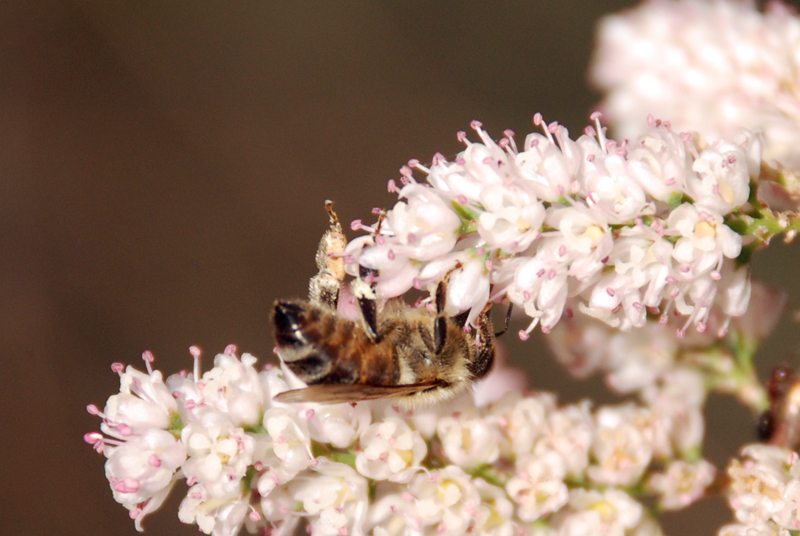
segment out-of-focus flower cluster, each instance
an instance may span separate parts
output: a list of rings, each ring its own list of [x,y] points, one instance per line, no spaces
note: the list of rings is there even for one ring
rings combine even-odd
[[[249,353],[238,359],[232,345],[215,358],[215,366],[200,377],[197,363],[194,372],[173,375],[166,380],[151,367],[152,355],[146,352],[147,373],[114,364],[121,380],[120,393],[110,397],[103,412],[90,405],[90,412],[102,416],[101,432],[86,434],[86,440],[107,457],[106,471],[115,499],[129,509],[138,530],[145,516],[159,507],[177,481],[185,479],[189,489],[178,514],[184,523],[196,523],[204,534],[236,535],[244,525],[249,532],[291,535],[298,525],[306,525],[313,534],[346,535],[479,534],[484,535],[547,534],[610,534],[661,534],[657,524],[643,505],[642,498],[665,509],[683,508],[701,496],[714,477],[714,467],[702,460],[683,456],[687,450],[696,452],[701,435],[687,436],[682,424],[665,409],[628,404],[591,409],[588,402],[559,407],[553,395],[493,391],[492,401],[478,408],[471,392],[448,404],[408,412],[385,401],[340,405],[282,404],[271,399],[278,393],[301,385],[297,379],[275,367],[258,372]]]
[[[728,467],[728,474],[731,480],[729,502],[735,513],[737,523],[723,527],[720,531],[720,536],[788,536],[800,530],[800,464],[797,453],[780,447],[757,444],[753,444],[742,448],[742,460],[734,459]]]
[[[759,12],[752,1],[687,0],[646,2],[621,14],[606,17],[600,25],[596,55],[591,74],[596,85],[608,93],[602,105],[618,136],[633,138],[643,133],[642,121],[649,114],[670,119],[674,128],[695,130],[710,139],[734,137],[741,128],[764,132],[764,156],[766,160],[777,161],[794,171],[800,170],[800,152],[797,141],[800,137],[800,20],[789,6],[777,1],[770,1],[764,13]]]
[[[749,307],[744,315],[736,318],[727,326],[732,337],[726,339],[717,338],[719,326],[727,321],[719,308],[713,308],[709,320],[709,329],[704,332],[692,331],[680,339],[668,325],[676,323],[674,316],[666,327],[652,320],[641,328],[626,333],[581,314],[559,323],[547,339],[558,361],[575,377],[585,378],[596,372],[604,373],[606,382],[611,389],[622,394],[636,393],[643,402],[664,407],[676,405],[675,412],[684,422],[684,433],[691,434],[702,428],[702,412],[707,390],[736,395],[749,408],[764,408],[767,404],[766,393],[752,366],[752,352],[776,326],[784,310],[787,295],[754,281]]]
[[[355,221],[353,227],[372,232],[349,243],[344,261],[354,275],[358,264],[378,271],[377,286],[381,299],[400,295],[412,288],[431,288],[452,269],[448,293],[449,313],[470,310],[471,323],[488,302],[506,298],[523,309],[533,320],[520,337],[525,338],[538,323],[547,333],[565,313],[569,316],[577,310],[625,330],[645,325],[648,313],[659,315],[664,323],[673,312],[684,317],[680,335],[692,324],[703,332],[715,302],[728,317],[744,314],[750,296],[748,270],[734,270],[732,261],[742,253],[743,238],[727,224],[749,200],[751,179],[759,177],[761,161],[761,139],[743,131],[735,141],[718,140],[709,145],[698,145],[690,135],[676,133],[665,123],[649,119],[650,132],[632,143],[607,140],[599,122],[574,142],[563,125],[544,125],[538,113],[533,122],[543,126],[544,134],[530,134],[518,149],[512,131],[496,144],[476,121],[471,124],[482,142],[471,142],[461,133],[467,148],[450,163],[437,153],[430,168],[413,161],[409,165],[427,173],[427,184],[417,183],[410,167],[404,167],[402,190],[391,180],[388,187],[403,199],[387,212],[379,228]]]

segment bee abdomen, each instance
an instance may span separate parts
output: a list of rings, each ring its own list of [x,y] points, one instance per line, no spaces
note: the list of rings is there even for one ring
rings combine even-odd
[[[273,324],[274,322],[276,340],[279,347],[294,347],[307,345],[309,343],[303,333],[302,328],[305,309],[301,303],[281,301],[276,301],[274,307]]]

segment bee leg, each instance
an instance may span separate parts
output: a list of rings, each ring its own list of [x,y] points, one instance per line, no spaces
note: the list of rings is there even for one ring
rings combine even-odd
[[[333,209],[333,201],[326,200],[325,206],[330,218],[330,228],[323,236],[319,244],[316,256],[316,262],[319,272],[309,281],[309,301],[316,304],[323,305],[335,310],[337,308],[340,288],[345,278],[345,271],[343,255],[347,242],[338,218]]]
[[[438,283],[435,293],[436,316],[434,324],[434,348],[437,355],[441,352],[445,344],[448,326],[448,323],[445,311],[447,296],[447,288],[450,276],[453,271],[461,267],[460,261],[449,271],[445,275]],[[470,312],[466,311],[455,318],[459,318],[463,315],[463,320],[458,326],[463,327]]]
[[[505,317],[504,326],[502,330],[493,334],[497,337],[504,335],[508,331],[510,323],[512,313],[513,309],[513,303],[510,303]]]
[[[481,342],[480,346],[476,345],[476,357],[466,366],[476,379],[482,378],[490,371],[494,361],[495,354],[494,337],[492,324],[489,315],[491,304],[489,303],[480,314],[477,319],[477,325]]]
[[[365,330],[370,339],[374,342],[379,342],[377,315],[378,317],[377,298],[375,287],[375,280],[378,274],[376,270],[359,266],[359,278],[352,282],[352,290],[361,311],[362,321]]]

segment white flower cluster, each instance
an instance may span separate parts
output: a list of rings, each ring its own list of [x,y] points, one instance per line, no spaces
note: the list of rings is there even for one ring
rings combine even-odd
[[[215,367],[200,377],[197,348],[195,372],[173,375],[164,382],[160,373],[151,369],[152,354],[145,353],[148,373],[114,364],[121,379],[120,393],[110,397],[103,412],[90,405],[90,411],[103,417],[102,432],[86,434],[86,440],[107,457],[106,472],[116,500],[129,509],[139,531],[143,517],[158,508],[176,481],[185,478],[190,488],[178,511],[183,523],[196,523],[204,534],[234,536],[245,526],[248,531],[287,535],[303,524],[313,535],[371,535],[467,534],[509,536],[523,533],[543,535],[612,534],[660,535],[660,530],[638,499],[646,495],[666,509],[682,508],[701,496],[714,477],[714,468],[704,461],[690,462],[681,458],[681,431],[677,422],[658,410],[630,404],[590,410],[588,402],[559,407],[552,395],[536,394],[525,397],[513,390],[483,407],[476,407],[471,392],[448,404],[407,412],[382,401],[350,405],[283,404],[272,401],[275,394],[298,386],[299,381],[274,366],[257,373],[252,355],[235,356],[235,347],[230,346],[215,358]]]
[[[745,313],[751,288],[747,270],[734,271],[730,260],[740,255],[743,238],[726,225],[726,218],[748,202],[751,178],[760,175],[761,139],[743,131],[735,141],[719,141],[699,147],[689,135],[674,133],[667,124],[649,118],[650,132],[633,143],[608,141],[596,115],[597,130],[590,126],[578,140],[570,140],[566,128],[556,123],[545,125],[538,113],[533,122],[543,126],[544,134],[528,134],[522,149],[517,148],[512,131],[496,144],[476,121],[471,124],[482,142],[471,143],[462,132],[459,136],[468,146],[450,163],[437,153],[430,169],[413,160],[409,165],[427,173],[428,186],[414,181],[410,167],[404,167],[402,190],[391,180],[388,187],[402,198],[376,226],[364,226],[358,219],[351,225],[371,232],[349,243],[344,260],[351,274],[356,275],[358,265],[378,271],[377,290],[382,299],[401,295],[412,287],[432,289],[445,274],[452,271],[448,292],[448,313],[470,310],[470,325],[487,303],[506,297],[534,319],[520,336],[524,339],[538,323],[547,333],[565,313],[571,316],[575,309],[625,330],[645,325],[647,314],[660,314],[664,322],[673,312],[685,318],[680,334],[693,324],[703,332],[715,299],[729,317]]]
[[[757,444],[752,444],[742,448],[742,460],[734,459],[728,469],[728,474],[731,480],[729,487],[729,503],[735,514],[737,523],[721,528],[720,536],[788,536],[800,530],[800,460],[797,453],[779,447]]]
[[[779,1],[770,1],[764,13],[759,12],[752,1],[722,0],[668,0],[656,2],[644,2],[636,8],[605,18],[600,25],[597,48],[591,75],[597,87],[607,92],[603,108],[619,136],[632,138],[642,133],[642,121],[649,113],[669,119],[675,128],[695,130],[710,139],[735,136],[740,128],[763,132],[765,140],[764,156],[766,160],[777,161],[792,170],[800,170],[800,153],[797,142],[800,136],[800,20],[791,7]]]

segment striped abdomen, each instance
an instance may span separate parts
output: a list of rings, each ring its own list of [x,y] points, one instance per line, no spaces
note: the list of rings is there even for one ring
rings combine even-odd
[[[275,334],[281,357],[293,373],[308,384],[339,384],[396,385],[400,378],[400,367],[392,345],[378,345],[371,341],[363,329],[353,321],[341,317],[331,310],[302,301],[275,301],[273,321],[275,328]]]

